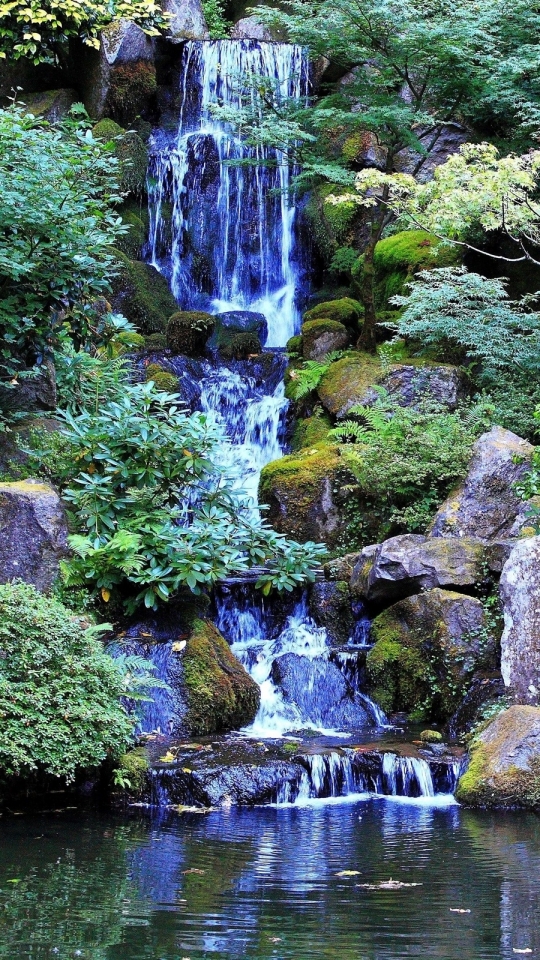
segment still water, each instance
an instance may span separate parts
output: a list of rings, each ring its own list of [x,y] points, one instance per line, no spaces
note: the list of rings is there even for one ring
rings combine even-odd
[[[250,958],[284,960],[399,960],[403,958],[443,958],[447,960],[476,960],[540,956],[540,820],[531,815],[471,813],[454,806],[440,808],[380,799],[300,808],[233,809],[206,814],[168,814],[157,819],[140,812],[130,818],[83,817],[71,812],[8,819],[1,824],[0,909],[0,957],[12,960],[84,957],[88,960],[189,960]],[[377,883],[391,879],[415,886],[377,890]]]

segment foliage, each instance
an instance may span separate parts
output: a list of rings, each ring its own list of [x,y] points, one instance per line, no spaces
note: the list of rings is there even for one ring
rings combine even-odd
[[[343,459],[355,476],[364,495],[371,496],[376,491],[378,505],[389,527],[396,525],[407,530],[421,529],[426,526],[434,510],[453,484],[465,474],[478,426],[476,410],[466,421],[456,413],[449,413],[436,404],[426,402],[417,408],[398,406],[380,389],[380,397],[372,407],[356,406],[349,412],[356,418],[345,421],[331,431],[329,437],[344,442]]]
[[[53,128],[47,122],[24,113],[23,108],[13,105],[0,111],[0,273],[1,288],[0,325],[3,334],[0,352],[0,375],[10,379],[26,367],[39,363],[54,344],[70,338],[79,346],[100,335],[112,319],[104,310],[102,296],[109,288],[109,278],[115,272],[111,245],[124,228],[112,209],[117,199],[117,161],[93,137],[83,116],[77,110]]]
[[[230,35],[232,24],[225,17],[224,13],[225,3],[221,0],[202,0],[202,4],[204,16],[208,29],[210,39],[214,40],[227,39]]]
[[[313,544],[300,546],[275,533],[258,517],[249,498],[233,489],[233,480],[211,460],[222,437],[215,423],[204,414],[187,414],[177,406],[178,397],[157,392],[152,383],[125,386],[122,400],[103,404],[94,412],[84,409],[77,418],[68,411],[64,416],[68,441],[74,448],[77,471],[65,493],[80,533],[70,539],[76,558],[67,566],[68,583],[88,582],[98,588],[106,602],[114,589],[120,588],[130,610],[142,603],[152,609],[185,586],[195,594],[231,573],[265,565],[258,584],[266,593],[272,588],[289,590],[310,577],[321,551]]]
[[[7,0],[0,4],[0,57],[13,59],[28,58],[35,64],[43,62],[55,63],[70,37],[79,37],[89,46],[99,49],[99,35],[102,30],[122,18],[135,22],[150,36],[160,35],[158,28],[167,23],[167,15],[163,14],[159,3],[154,0]]]
[[[135,721],[122,704],[124,697],[139,696],[152,679],[149,670],[153,668],[145,661],[117,663],[105,652],[97,637],[104,627],[90,627],[57,600],[43,596],[31,585],[18,582],[0,585],[0,716],[2,727],[0,746],[0,766],[5,774],[26,774],[39,771],[72,780],[78,770],[97,766],[106,758],[120,756],[131,740]]]
[[[307,360],[303,362],[301,366],[294,369],[289,372],[289,380],[288,393],[291,399],[298,401],[309,395],[312,391],[316,390],[319,384],[333,362],[343,357],[343,351],[335,351],[328,354],[324,361]]]

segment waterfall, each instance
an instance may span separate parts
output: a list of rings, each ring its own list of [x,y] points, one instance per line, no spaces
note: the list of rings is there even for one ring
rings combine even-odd
[[[177,132],[172,138],[162,130],[153,136],[148,180],[150,221],[150,235],[146,254],[152,263],[169,278],[173,294],[184,309],[205,309],[215,313],[244,308],[265,314],[268,321],[268,346],[284,346],[297,329],[299,317],[296,302],[302,283],[302,262],[296,238],[295,205],[291,192],[291,178],[295,170],[286,152],[265,146],[247,146],[214,111],[219,107],[240,111],[246,90],[246,78],[261,76],[275,102],[306,98],[308,86],[308,61],[301,47],[290,44],[224,40],[211,42],[189,41],[184,46],[180,68],[180,114]]]

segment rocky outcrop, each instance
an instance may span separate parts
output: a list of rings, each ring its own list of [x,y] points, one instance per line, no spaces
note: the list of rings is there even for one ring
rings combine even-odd
[[[51,485],[34,480],[27,480],[10,483],[0,483],[0,582],[5,583],[13,579],[21,579],[41,590],[46,591],[50,589],[58,575],[60,560],[68,554],[67,540],[68,531],[65,513],[60,498]]]
[[[45,360],[40,366],[33,369],[31,377],[22,377],[15,383],[11,384],[7,397],[15,404],[17,409],[25,411],[44,410],[52,411],[56,409],[57,400],[56,372],[52,360]]]
[[[458,489],[453,492],[437,511],[430,533],[434,537],[474,537],[486,540],[500,539],[510,535],[516,519],[524,505],[515,491],[515,484],[530,469],[533,446],[509,431],[495,425],[489,432],[483,434],[476,442],[468,474]]]
[[[375,618],[372,627],[373,647],[366,658],[370,694],[386,713],[404,711],[418,717],[444,722],[454,713],[470,686],[476,670],[494,668],[496,661],[495,640],[487,633],[483,606],[479,600],[450,591],[434,588],[419,595],[402,600]]]
[[[25,92],[23,98],[24,105],[27,111],[37,117],[41,117],[47,120],[51,123],[56,123],[65,118],[74,104],[79,100],[79,96],[75,90],[67,88],[61,88],[59,89],[30,93]]]
[[[334,417],[338,419],[344,418],[349,412],[352,407],[363,403],[366,398],[368,389],[378,382],[382,374],[382,369],[379,359],[371,355],[359,352],[355,352],[331,364],[327,372],[322,378],[317,389],[318,396],[324,408]]]
[[[520,541],[516,544],[503,568],[500,584],[500,595],[503,603],[504,619],[504,628],[501,640],[501,670],[505,685],[520,702],[536,704],[540,703],[540,535]]]
[[[389,373],[382,377],[379,383],[393,401],[404,407],[413,407],[427,400],[432,400],[450,411],[454,411],[460,401],[464,399],[466,392],[465,376],[463,371],[452,365],[436,365],[428,364],[421,366],[409,364],[396,364]],[[372,389],[367,391],[364,403],[370,405],[377,401],[379,394]]]
[[[467,806],[490,807],[516,807],[536,809],[540,806],[540,708],[526,705],[515,705],[500,713],[474,740],[471,746],[469,767],[459,780],[456,796],[459,802]]]
[[[235,339],[249,335],[258,340],[260,344],[264,344],[268,336],[268,324],[265,315],[254,311],[235,310],[237,311],[228,311],[214,316],[215,327],[207,346],[209,350],[219,352],[223,357],[230,358]]]
[[[270,42],[276,38],[272,36],[272,32],[270,29],[259,22],[256,16],[250,16],[240,19],[234,26],[231,33],[231,39],[236,40],[247,40],[251,39],[266,42]]]
[[[310,596],[309,605],[310,612],[317,624],[325,627],[331,646],[337,646],[346,645],[353,634],[355,623],[352,610],[349,586],[347,581],[329,581],[317,582],[313,585]]]
[[[154,60],[154,43],[137,24],[123,19],[112,24],[102,31],[99,52],[83,46],[78,52],[81,85],[84,103],[91,117],[99,119],[108,114],[123,125],[130,125],[140,113],[144,115],[155,97],[157,90],[156,74]]]
[[[429,538],[419,535],[408,534],[394,537],[378,545],[367,547],[362,552],[351,577],[351,590],[353,595],[375,605],[386,605],[426,589],[437,587],[470,589],[484,578],[483,562],[484,558],[484,546],[482,542],[471,538],[460,540],[449,538]]]
[[[200,0],[162,0],[162,8],[165,13],[169,13],[171,17],[166,32],[167,39],[178,42],[188,39],[197,40],[205,40],[209,38],[208,30]]]

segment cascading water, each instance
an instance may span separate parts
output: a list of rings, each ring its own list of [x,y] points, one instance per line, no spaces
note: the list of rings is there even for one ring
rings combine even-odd
[[[214,314],[238,308],[261,312],[268,318],[268,346],[284,346],[298,327],[297,297],[302,283],[302,263],[296,235],[295,205],[291,197],[291,180],[294,170],[287,153],[264,146],[249,147],[214,113],[217,107],[240,111],[248,77],[262,77],[275,100],[300,100],[308,94],[308,62],[301,47],[289,44],[223,40],[212,42],[186,42],[180,66],[180,114],[177,132],[173,138],[161,131],[154,136],[149,176],[150,234],[147,252],[152,263],[169,278],[173,294],[184,309],[210,309]]]

